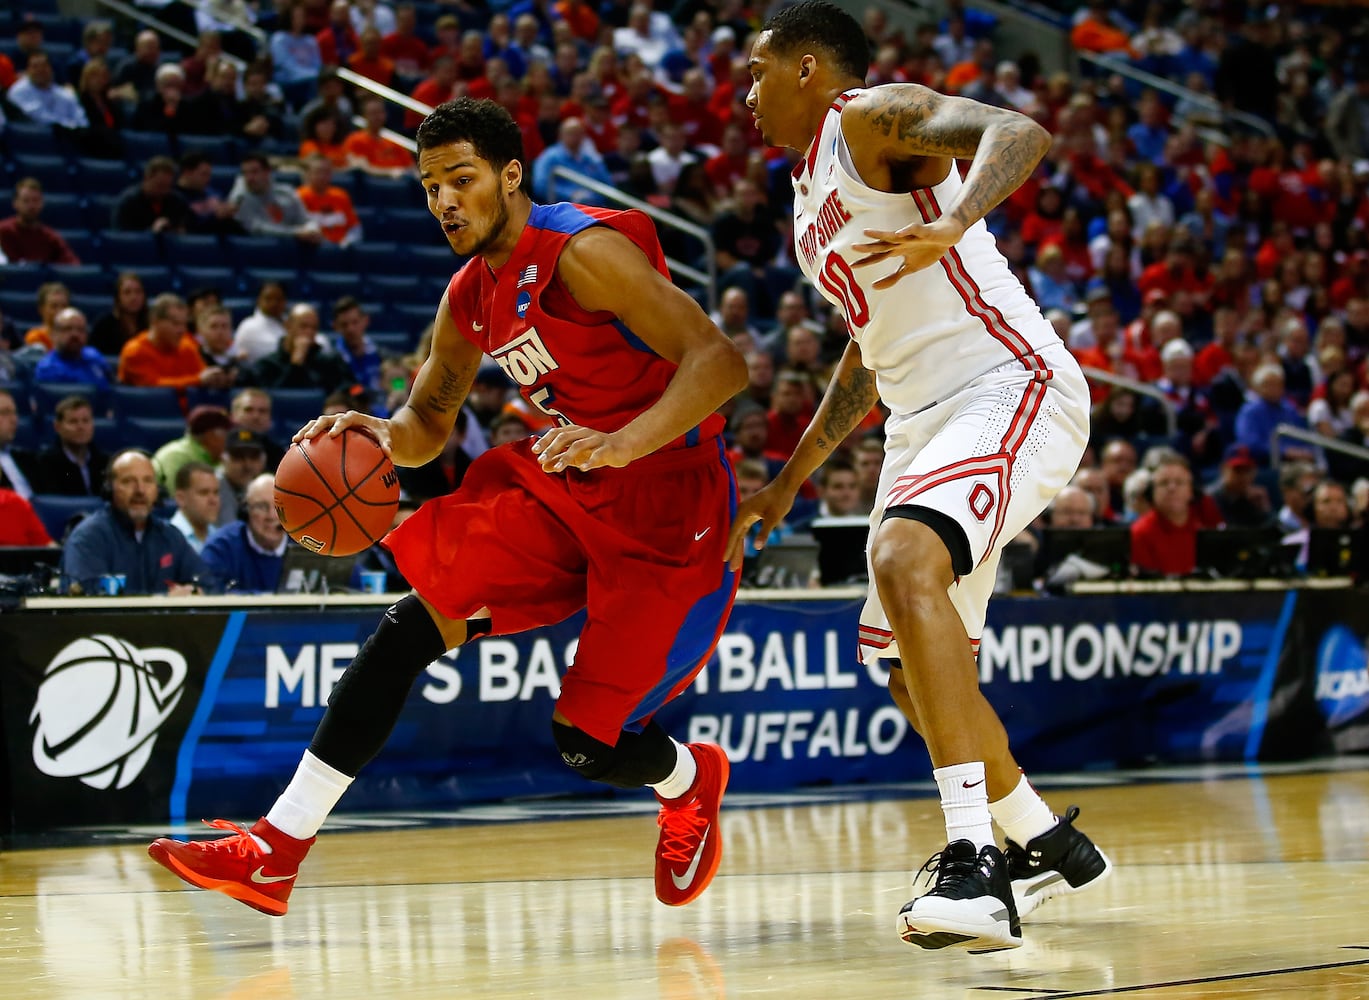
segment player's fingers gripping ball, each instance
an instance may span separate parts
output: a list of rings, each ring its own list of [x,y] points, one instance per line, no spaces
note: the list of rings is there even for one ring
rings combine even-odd
[[[314,552],[336,556],[351,556],[371,546],[389,531],[398,505],[400,490],[396,469],[373,438],[362,431],[349,429],[334,437],[326,433],[291,444],[275,474],[275,508],[283,527],[295,541]]]

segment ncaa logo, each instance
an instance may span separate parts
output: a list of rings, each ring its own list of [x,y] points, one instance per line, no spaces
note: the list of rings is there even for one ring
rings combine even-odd
[[[516,313],[519,318],[524,317],[530,307],[531,301],[531,295],[525,291],[519,293],[516,298],[515,307]]]
[[[57,653],[47,667],[29,721],[36,724],[32,750],[34,764],[42,774],[57,778],[76,778],[93,789],[125,788],[137,778],[151,756],[157,733],[182,699],[187,672],[186,660],[176,651],[164,648],[139,649],[115,637],[101,633],[75,640]]]

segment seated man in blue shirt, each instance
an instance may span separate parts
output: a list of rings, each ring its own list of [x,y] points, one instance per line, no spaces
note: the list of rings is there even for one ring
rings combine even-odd
[[[204,544],[201,554],[204,561],[224,592],[249,593],[274,593],[281,577],[285,549],[289,542],[274,508],[274,476],[267,473],[257,477],[248,485],[242,506],[243,518],[217,529]]]
[[[333,327],[336,334],[333,345],[336,352],[349,366],[356,383],[363,387],[372,403],[370,410],[376,416],[385,416],[389,413],[384,408],[387,387],[382,382],[382,366],[384,358],[375,344],[367,335],[369,316],[358,299],[350,295],[339,298],[333,306]]]
[[[109,372],[104,358],[95,348],[88,346],[88,325],[86,317],[79,309],[70,306],[58,312],[53,321],[51,332],[54,349],[40,359],[34,369],[34,381],[41,383],[75,383],[93,385],[103,389],[109,386]]]
[[[131,449],[117,453],[109,463],[106,485],[107,504],[89,516],[73,529],[65,544],[61,564],[62,576],[70,594],[102,594],[102,577],[123,576],[122,594],[167,594],[178,596],[196,592],[206,571],[201,561],[180,532],[152,514],[158,498],[157,478],[150,458],[141,450]]]

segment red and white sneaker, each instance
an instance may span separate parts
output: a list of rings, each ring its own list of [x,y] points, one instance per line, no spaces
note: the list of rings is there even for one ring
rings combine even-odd
[[[222,892],[255,909],[273,916],[284,916],[300,864],[316,838],[298,840],[283,833],[262,818],[249,830],[225,820],[203,821],[212,828],[235,831],[235,835],[217,840],[182,842],[167,838],[158,839],[149,846],[148,853],[153,859],[186,882],[200,888]],[[261,838],[271,847],[272,853],[263,852],[251,835]]]
[[[658,820],[660,832],[656,853],[655,884],[657,898],[666,905],[679,906],[691,902],[707,888],[719,868],[722,852],[722,841],[718,823],[719,808],[730,774],[730,765],[723,748],[711,744],[686,744],[696,760],[697,774],[692,786],[682,797],[668,800],[657,797],[661,804]]]

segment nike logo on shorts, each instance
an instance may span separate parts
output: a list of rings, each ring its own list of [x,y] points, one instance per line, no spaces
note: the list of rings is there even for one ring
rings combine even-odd
[[[701,532],[695,533],[694,538],[695,541],[699,541],[705,536],[706,536],[711,529],[711,525],[710,527],[705,529]]]
[[[295,878],[295,874],[280,876],[268,876],[264,875],[264,866],[260,866],[250,874],[250,881],[259,884],[269,884],[282,882],[291,880]]]
[[[672,871],[671,876],[672,881],[677,889],[683,890],[691,884],[702,859],[706,842],[711,829],[702,836],[693,859],[683,875],[679,875]]]

